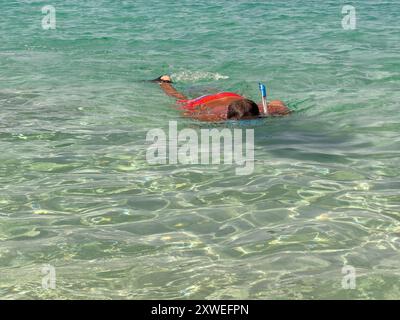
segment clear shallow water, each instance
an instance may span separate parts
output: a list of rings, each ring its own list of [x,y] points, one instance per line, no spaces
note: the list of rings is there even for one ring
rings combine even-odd
[[[0,22],[0,226],[0,298],[200,298],[274,298],[400,298],[400,241],[399,150],[400,145],[399,86],[400,82],[398,2],[355,1],[358,17],[357,30],[345,32],[341,27],[341,1],[250,2],[246,1],[181,1],[178,5],[161,1],[51,1],[57,10],[57,31],[41,30],[41,7],[50,3],[42,1],[20,1],[0,4],[2,15]],[[234,176],[232,167],[170,165],[151,166],[145,161],[147,131],[154,128],[168,128],[168,121],[178,120],[180,128],[189,127],[198,129],[209,126],[180,118],[171,101],[153,84],[139,82],[168,72],[173,74],[179,88],[193,96],[216,90],[232,90],[257,99],[257,81],[267,81],[273,98],[284,99],[295,112],[292,116],[255,126],[256,166],[252,176]],[[45,264],[56,266],[57,290],[43,290],[41,268]],[[343,290],[341,269],[345,265],[355,266],[358,275],[356,290]]]

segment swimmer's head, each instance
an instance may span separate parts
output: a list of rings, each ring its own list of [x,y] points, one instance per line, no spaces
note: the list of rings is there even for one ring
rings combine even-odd
[[[228,106],[227,119],[235,120],[244,119],[249,119],[257,117],[260,115],[260,112],[257,104],[254,102],[248,99],[241,99],[233,102]]]

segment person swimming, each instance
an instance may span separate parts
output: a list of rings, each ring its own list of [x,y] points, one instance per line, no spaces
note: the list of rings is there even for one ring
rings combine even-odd
[[[236,120],[252,119],[264,116],[281,116],[289,114],[291,112],[283,102],[279,100],[274,100],[267,103],[267,115],[264,111],[264,107],[262,103],[258,104],[253,101],[235,93],[227,92],[223,92],[215,94],[203,96],[190,100],[183,94],[175,89],[170,75],[164,75],[150,81],[159,83],[161,88],[167,95],[176,99],[185,117],[189,117],[201,121],[213,121]]]

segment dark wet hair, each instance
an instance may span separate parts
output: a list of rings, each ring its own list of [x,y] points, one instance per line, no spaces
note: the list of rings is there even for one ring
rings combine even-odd
[[[237,120],[239,119],[255,117],[260,115],[260,112],[257,104],[254,102],[248,99],[240,99],[242,100],[237,100],[233,102],[228,106],[227,119],[233,119]]]

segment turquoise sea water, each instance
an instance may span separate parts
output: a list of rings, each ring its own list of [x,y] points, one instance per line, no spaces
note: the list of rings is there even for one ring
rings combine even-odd
[[[0,45],[0,298],[95,299],[105,298],[156,299],[160,298],[211,299],[225,298],[278,299],[334,298],[351,299],[400,298],[400,113],[400,29],[398,1],[351,1],[357,12],[357,30],[345,31],[341,26],[343,1],[239,1],[203,0],[161,1],[61,0],[37,1],[1,1]],[[146,161],[146,133],[153,128],[168,129],[168,121],[178,121],[180,128],[221,128],[225,125],[200,124],[180,117],[171,100],[155,85],[139,81],[154,78],[164,73],[172,74],[178,88],[193,97],[213,91],[235,91],[254,99],[259,97],[257,82],[268,83],[271,97],[284,100],[295,112],[291,116],[255,124],[255,171],[249,176],[235,176],[232,166],[176,165],[149,165]],[[41,7],[52,4],[56,9],[57,30],[43,30]],[[56,269],[56,290],[42,289],[42,267],[48,263]],[[356,290],[342,289],[342,269],[346,264],[356,269]]]

